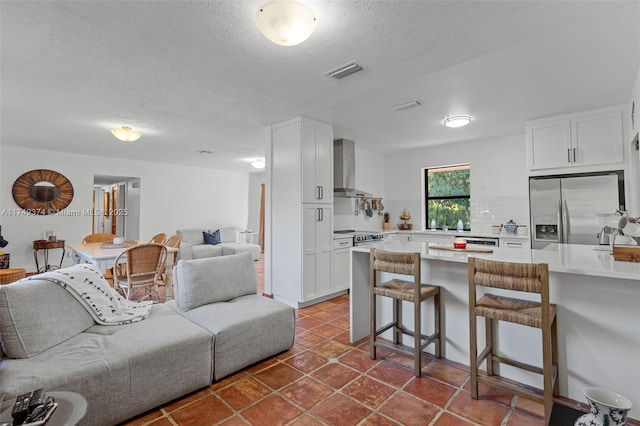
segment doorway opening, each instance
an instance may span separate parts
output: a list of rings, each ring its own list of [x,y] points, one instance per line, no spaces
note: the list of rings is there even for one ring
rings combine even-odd
[[[94,175],[93,190],[93,210],[92,233],[110,233],[128,240],[138,240],[140,232],[140,178],[135,177],[100,175]]]

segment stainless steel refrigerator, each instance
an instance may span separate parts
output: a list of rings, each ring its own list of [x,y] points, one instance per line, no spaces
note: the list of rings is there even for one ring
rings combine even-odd
[[[598,245],[598,234],[602,226],[600,215],[607,213],[614,214],[618,208],[624,211],[624,183],[622,171],[608,173],[588,174],[563,176],[531,177],[529,181],[529,186],[531,221],[531,240],[533,249],[540,249],[551,243],[562,243]]]

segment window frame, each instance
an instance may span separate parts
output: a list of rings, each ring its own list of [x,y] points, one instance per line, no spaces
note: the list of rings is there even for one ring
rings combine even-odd
[[[423,188],[422,195],[423,200],[422,204],[423,208],[423,225],[425,230],[431,230],[429,220],[429,202],[435,200],[469,200],[469,210],[468,215],[470,216],[471,184],[471,165],[467,163],[449,165],[425,167],[422,170],[422,184]],[[428,192],[429,184],[428,186],[429,171],[437,170],[442,168],[442,171],[460,169],[465,169],[469,171],[469,195],[451,196],[429,196]],[[470,231],[470,217],[469,221],[464,222],[464,231]],[[443,230],[443,224],[439,224],[436,228],[438,230]],[[449,227],[450,230],[457,230],[455,224],[453,227]]]

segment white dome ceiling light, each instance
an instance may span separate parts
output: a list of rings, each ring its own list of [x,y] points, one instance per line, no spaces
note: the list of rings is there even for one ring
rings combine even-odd
[[[461,127],[465,126],[470,123],[471,119],[471,117],[467,115],[457,115],[455,116],[450,116],[446,118],[445,117],[444,124],[446,127],[455,128]]]
[[[294,46],[299,44],[306,40],[314,31],[316,27],[316,18],[313,12],[305,5],[295,0],[272,0],[263,4],[258,10],[255,18],[256,24],[263,34],[271,41],[276,44],[283,46]]]
[[[132,130],[132,128],[128,126],[122,126],[121,128],[111,129],[112,134],[118,139],[122,141],[128,142],[132,142],[138,140],[142,136],[142,132]]]
[[[252,160],[251,164],[254,168],[259,169],[261,169],[265,167],[265,160],[263,159],[257,159],[253,161]]]

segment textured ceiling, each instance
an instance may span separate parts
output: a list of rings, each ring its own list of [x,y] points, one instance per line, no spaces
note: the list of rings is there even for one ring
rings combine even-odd
[[[353,139],[360,148],[381,152],[472,139],[480,139],[522,132],[525,120],[627,102],[640,65],[640,1],[306,1],[318,17],[318,29],[305,43],[294,47],[280,47],[266,40],[253,23],[260,1],[6,1],[0,2],[0,144],[252,172],[249,160],[264,156],[264,126],[301,115],[333,123],[335,136]],[[143,131],[144,136],[135,144],[115,141],[108,129],[125,124]],[[353,60],[364,66],[364,71],[341,80],[330,79],[322,73]],[[448,129],[441,125],[446,114],[471,113],[474,122],[462,129]],[[395,113],[390,107],[418,98],[423,106]],[[215,151],[212,155],[197,154],[198,150]]]

